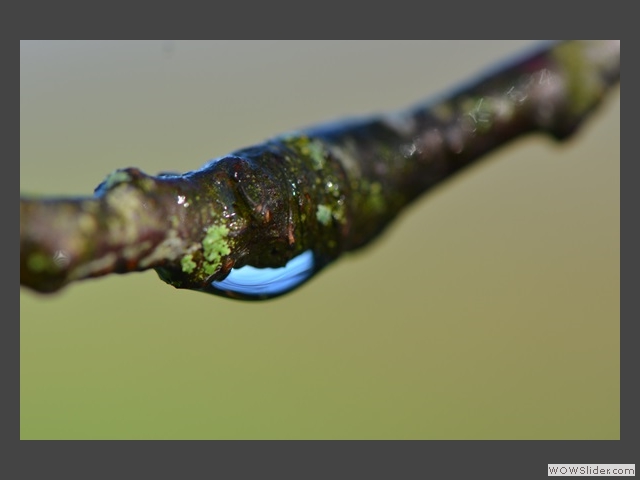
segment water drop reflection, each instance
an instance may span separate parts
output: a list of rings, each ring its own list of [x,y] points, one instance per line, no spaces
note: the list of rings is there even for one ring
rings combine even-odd
[[[232,270],[224,280],[211,282],[211,285],[216,292],[225,295],[236,294],[248,297],[265,298],[280,295],[298,286],[312,276],[315,270],[314,254],[310,249],[289,261],[284,267],[276,268],[258,268],[248,265]]]

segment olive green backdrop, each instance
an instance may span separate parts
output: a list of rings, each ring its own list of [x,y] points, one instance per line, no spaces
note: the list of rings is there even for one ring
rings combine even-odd
[[[619,439],[620,108],[618,91],[570,143],[559,145],[544,137],[529,137],[505,148],[417,201],[375,244],[334,264],[296,292],[264,303],[245,303],[173,288],[161,282],[153,271],[78,282],[55,295],[43,296],[21,288],[21,438],[32,439]],[[26,193],[86,195],[115,168],[136,166],[148,173],[194,170],[212,158],[289,130],[338,117],[398,108],[446,91],[485,67],[534,44],[526,42],[21,42],[21,192]]]

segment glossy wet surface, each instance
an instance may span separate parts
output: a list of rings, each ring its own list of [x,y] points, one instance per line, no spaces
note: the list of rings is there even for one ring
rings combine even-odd
[[[225,295],[229,292],[245,296],[265,298],[282,294],[296,287],[311,277],[315,269],[315,264],[313,252],[308,250],[290,260],[283,268],[258,268],[250,266],[246,266],[232,270],[224,280],[211,282],[212,287]]]

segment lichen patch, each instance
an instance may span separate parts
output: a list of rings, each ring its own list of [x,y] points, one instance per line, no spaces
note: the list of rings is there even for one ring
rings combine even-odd
[[[208,227],[205,237],[202,242],[203,250],[203,255],[205,260],[203,267],[205,274],[212,275],[220,266],[222,256],[228,255],[231,251],[231,250],[228,240],[229,229],[222,225]]]

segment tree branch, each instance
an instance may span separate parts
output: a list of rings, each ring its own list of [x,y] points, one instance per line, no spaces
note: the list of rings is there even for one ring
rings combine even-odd
[[[200,169],[180,175],[148,175],[133,167],[112,172],[89,198],[20,198],[20,283],[40,292],[55,292],[74,280],[154,268],[162,279],[176,287],[193,289],[235,298],[263,299],[289,292],[345,252],[359,248],[375,238],[404,207],[420,195],[489,152],[522,135],[541,130],[561,141],[571,135],[601,102],[607,92],[620,81],[620,41],[573,41],[546,45],[538,51],[490,73],[439,100],[402,111],[372,117],[337,122],[291,133],[212,161]]]

